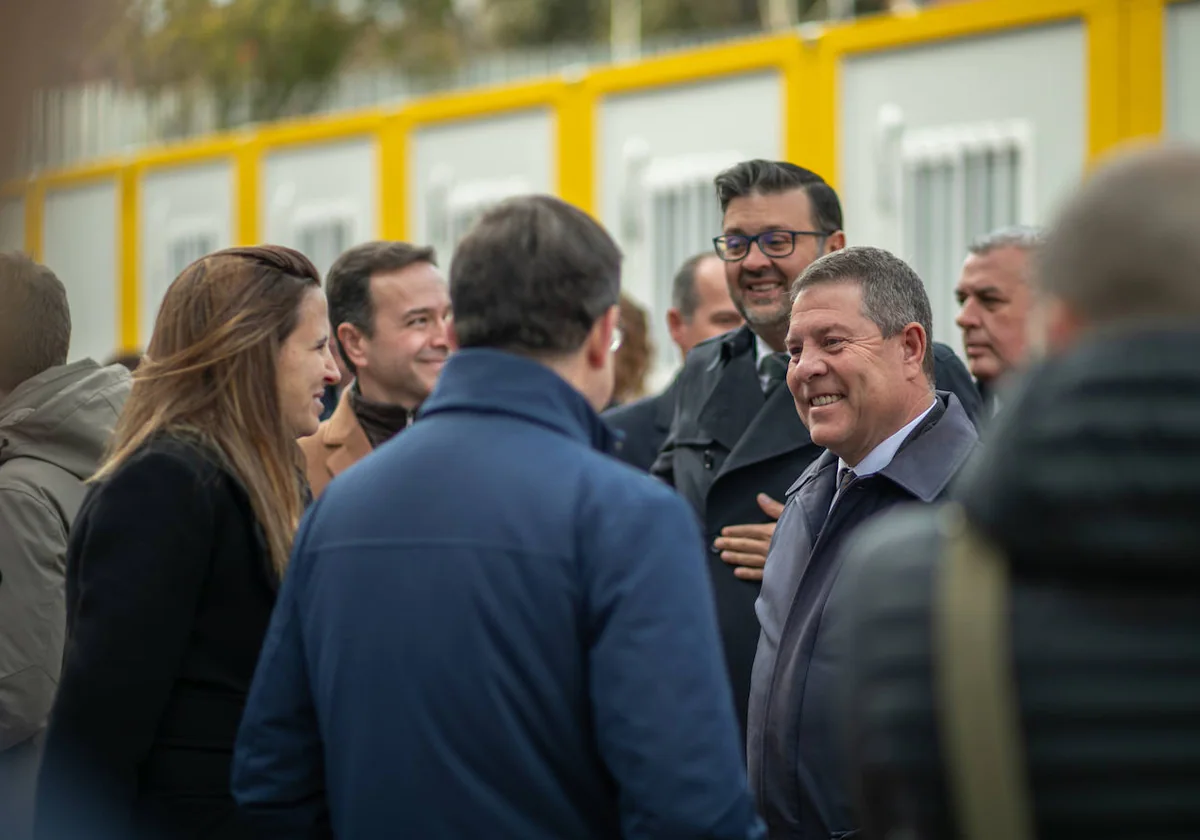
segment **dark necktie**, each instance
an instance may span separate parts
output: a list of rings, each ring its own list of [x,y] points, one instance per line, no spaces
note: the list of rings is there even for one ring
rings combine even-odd
[[[785,382],[788,366],[788,353],[773,353],[763,358],[761,365],[761,370],[767,377],[767,383],[765,389],[765,393],[768,397],[779,385]]]
[[[854,471],[850,468],[842,467],[839,471],[837,487],[837,495],[840,495],[851,482],[857,477]]]

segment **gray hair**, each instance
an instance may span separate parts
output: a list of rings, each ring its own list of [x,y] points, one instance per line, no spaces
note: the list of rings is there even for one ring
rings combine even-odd
[[[931,305],[923,282],[908,264],[886,250],[865,246],[854,246],[830,253],[813,262],[793,283],[791,294],[793,302],[803,290],[821,283],[856,282],[862,289],[863,315],[877,326],[885,338],[895,337],[911,323],[919,323],[926,333],[926,346],[922,367],[932,388],[935,380]]]
[[[1029,252],[1035,252],[1044,244],[1045,232],[1041,227],[1029,225],[1014,225],[994,230],[972,241],[968,247],[969,254],[984,256],[995,250],[1012,247]]]
[[[1038,261],[1035,279],[1040,291],[1067,303],[1077,315],[1097,325],[1137,320],[1196,319],[1200,311],[1200,150],[1176,144],[1128,152],[1097,171],[1066,203],[1050,231]]]
[[[696,273],[701,262],[706,258],[720,259],[710,251],[705,251],[691,256],[682,264],[674,277],[672,287],[672,306],[680,311],[683,318],[690,323],[699,305],[699,296],[696,284]]]

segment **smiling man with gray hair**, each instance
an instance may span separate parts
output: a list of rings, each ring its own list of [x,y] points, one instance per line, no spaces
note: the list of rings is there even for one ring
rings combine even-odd
[[[756,609],[761,628],[750,691],[748,746],[750,779],[771,838],[826,840],[855,830],[849,791],[843,783],[844,762],[833,723],[838,703],[840,664],[845,655],[843,626],[855,607],[839,585],[839,546],[857,526],[891,507],[908,502],[931,503],[939,499],[978,444],[976,429],[955,395],[935,390],[930,305],[922,281],[906,263],[880,248],[854,247],[829,254],[812,263],[795,282],[786,344],[790,360],[786,380],[798,413],[814,443],[826,449],[791,487],[775,532]]]

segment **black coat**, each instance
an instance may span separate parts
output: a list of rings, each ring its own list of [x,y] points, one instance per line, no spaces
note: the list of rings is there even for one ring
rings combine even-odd
[[[970,520],[1002,550],[1011,574],[1011,631],[1018,711],[1037,837],[1098,840],[1200,836],[1200,446],[1200,337],[1200,332],[1106,335],[1045,366],[1008,399],[979,458],[956,491]],[[934,512],[890,513],[860,530],[847,546],[843,568],[858,607],[851,624],[843,727],[850,735],[853,787],[862,794],[861,821],[865,836],[944,840],[960,836],[949,802],[938,718],[934,717],[932,603],[944,545]]]
[[[67,559],[67,643],[61,682],[51,714],[37,796],[37,838],[236,838],[250,835],[237,814],[230,790],[231,751],[277,589],[263,537],[243,487],[200,446],[162,435],[146,445],[87,497],[73,528]]]
[[[755,337],[748,325],[697,345],[689,354],[677,381],[678,392],[671,431],[651,471],[672,485],[693,505],[704,525],[718,618],[735,702],[744,734],[751,674],[760,629],[754,607],[761,585],[734,577],[734,568],[723,562],[712,543],[727,525],[766,523],[770,520],[755,501],[760,491],[782,502],[788,489],[823,450],[812,442],[786,386],[776,388],[768,398],[764,397],[756,368]],[[936,388],[954,393],[973,422],[978,418],[980,396],[965,366],[948,346],[935,343]]]
[[[621,460],[644,471],[649,471],[667,437],[674,412],[675,401],[679,381],[678,376],[663,392],[605,411],[602,416],[609,426],[621,434],[615,453]]]

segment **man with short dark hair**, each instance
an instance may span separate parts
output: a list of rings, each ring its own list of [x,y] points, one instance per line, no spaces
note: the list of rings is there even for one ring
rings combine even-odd
[[[759,838],[763,828],[754,813],[723,669],[699,533],[692,511],[670,489],[608,456],[612,436],[598,414],[613,392],[621,255],[608,233],[583,212],[547,195],[509,199],[486,212],[458,246],[450,275],[457,349],[414,428],[331,484],[301,526],[238,736],[233,787],[241,806],[264,817],[269,836],[297,836],[325,821],[344,840],[390,835],[542,840],[554,838]]]
[[[749,699],[748,754],[751,781],[771,837],[819,840],[846,835],[856,828],[848,790],[843,781],[845,762],[833,723],[839,700],[839,672],[846,654],[842,628],[855,607],[840,585],[838,548],[854,528],[889,508],[910,502],[929,503],[941,498],[978,443],[977,431],[955,395],[934,389],[930,306],[922,281],[905,262],[880,249],[856,247],[830,254],[811,264],[796,282],[786,345],[791,358],[786,381],[795,409],[822,453],[788,490],[787,502],[774,535],[756,610],[761,626]]]
[[[1032,302],[1030,279],[1033,257],[1041,243],[1042,235],[1036,227],[1018,226],[997,230],[971,243],[956,290],[956,297],[960,307],[956,322],[963,335],[963,344],[970,370],[977,382],[989,417],[998,409],[997,392],[1004,379],[1024,365],[1026,354],[1028,320]]]
[[[786,369],[785,339],[790,315],[789,285],[817,258],[845,247],[841,208],[836,193],[819,175],[789,162],[745,161],[718,175],[714,183],[723,213],[723,234],[715,238],[716,253],[723,261],[729,294],[747,325],[695,347],[680,374],[672,429],[652,472],[670,483],[691,503],[705,525],[710,567],[729,676],[743,727],[759,627],[753,609],[784,492],[821,452],[802,424],[783,382]],[[979,407],[979,395],[961,360],[944,344],[932,345],[938,385],[957,394],[972,417]]]
[[[743,320],[730,298],[721,261],[711,251],[695,255],[684,262],[673,279],[672,306],[667,313],[668,329],[684,360],[694,345],[742,326]],[[670,385],[659,394],[608,410],[602,415],[608,424],[624,435],[617,449],[619,458],[634,466],[649,471],[668,434],[674,411],[678,380],[677,375]]]
[[[1200,236],[1200,151],[1185,147],[1154,147],[1122,152],[1099,166],[1065,203],[1040,246],[1034,274],[1033,353],[1037,358],[992,428],[991,439],[945,509],[896,511],[863,528],[845,548],[844,573],[857,610],[847,629],[849,648],[842,719],[850,754],[847,777],[857,792],[864,836],[946,840],[982,836],[980,817],[1009,837],[1084,837],[1096,840],[1200,835],[1200,522]]]
[[[381,241],[352,247],[335,261],[326,278],[326,290],[337,349],[355,381],[343,390],[336,409],[313,436],[300,440],[314,497],[336,476],[413,423],[420,404],[428,397],[448,356],[447,329],[450,307],[445,281],[437,268],[433,249],[402,242]]]
[[[69,527],[85,495],[85,482],[97,468],[130,387],[129,372],[119,365],[102,368],[90,358],[67,364],[72,327],[66,291],[52,271],[21,254],[0,253],[0,837],[27,838],[41,742],[61,667],[65,633],[65,561]]]

